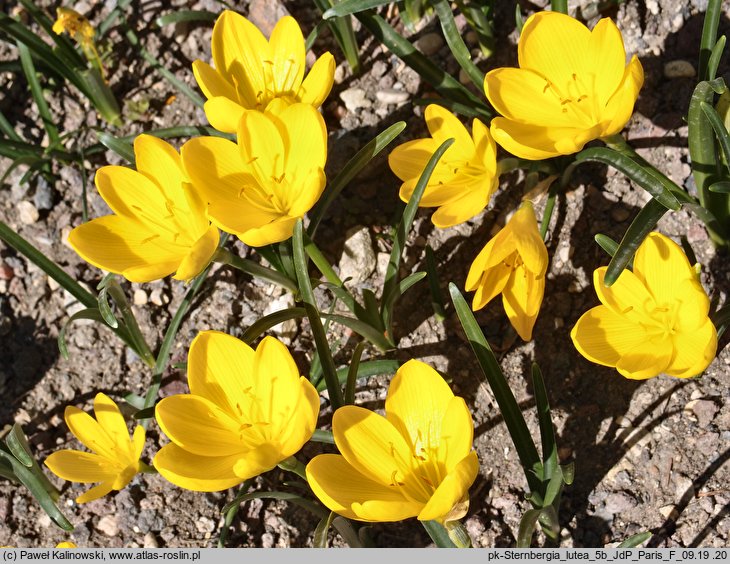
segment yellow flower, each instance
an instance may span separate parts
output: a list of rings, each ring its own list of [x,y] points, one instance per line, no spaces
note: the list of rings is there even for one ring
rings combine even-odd
[[[191,344],[188,362],[188,380],[191,393],[172,396],[161,400],[156,407],[156,421],[172,442],[161,449],[152,462],[162,476],[179,487],[197,491],[217,491],[229,488],[273,468],[280,462],[298,452],[314,431],[319,411],[319,397],[311,383],[301,376],[287,348],[273,337],[265,337],[255,350],[236,338],[220,332],[206,331],[200,333]]]
[[[658,233],[650,233],[637,250],[632,271],[624,270],[614,284],[608,288],[604,283],[605,267],[594,271],[594,287],[602,304],[586,312],[578,321],[570,333],[573,343],[584,357],[595,363],[616,368],[623,377],[634,379],[648,379],[661,373],[680,378],[687,378],[701,374],[714,358],[717,347],[717,332],[708,315],[710,302],[698,279],[697,273],[679,246],[668,238]]]
[[[65,480],[83,483],[103,482],[75,499],[78,504],[85,503],[102,497],[113,490],[122,490],[140,470],[140,457],[145,441],[145,429],[141,426],[136,426],[131,439],[124,419],[115,402],[103,393],[97,393],[94,402],[95,419],[83,411],[73,406],[67,406],[64,415],[66,423],[73,434],[81,443],[92,451],[63,450],[53,453],[46,459],[45,464],[53,473]]]
[[[476,118],[473,122],[471,136],[460,121],[449,111],[438,105],[430,105],[426,108],[425,117],[431,138],[414,140],[396,147],[389,156],[389,164],[394,174],[404,181],[400,189],[400,198],[407,203],[428,161],[439,146],[447,139],[454,138],[454,142],[441,158],[431,177],[420,202],[419,207],[439,207],[432,217],[433,224],[440,228],[449,227],[463,222],[476,215],[485,208],[498,185],[496,146],[485,125]]]
[[[204,204],[192,189],[184,174],[178,152],[166,142],[149,135],[139,135],[134,142],[137,171],[121,166],[105,166],[96,173],[95,181],[99,192],[115,214],[98,218],[74,228],[69,235],[68,242],[82,258],[101,269],[120,274],[132,282],[146,282],[162,278],[173,273],[176,279],[187,280],[200,273],[210,261],[218,246],[219,234],[206,217]]]
[[[324,173],[327,151],[327,133],[323,119],[316,109],[306,104],[287,105],[280,101],[275,101],[268,112],[246,111],[240,121],[238,132],[238,144],[218,137],[195,138],[187,142],[181,149],[183,163],[188,175],[208,205],[208,214],[212,221],[224,231],[235,234],[246,244],[256,247],[286,240],[291,237],[295,223],[315,204],[324,189],[326,178]]]
[[[335,412],[332,425],[335,442],[342,455],[328,454],[316,456],[306,467],[307,479],[315,495],[330,509],[346,517],[366,521],[397,521],[411,517],[442,522],[457,520],[466,514],[469,502],[468,490],[478,474],[478,458],[472,449],[473,421],[464,399],[454,396],[447,384],[435,370],[420,361],[411,360],[400,368],[391,382],[385,404],[386,417],[358,406],[344,406]]]
[[[475,291],[472,306],[473,311],[481,309],[498,294],[502,294],[503,305],[511,324],[523,340],[528,341],[532,338],[532,331],[542,302],[545,285],[545,276],[549,262],[547,250],[538,229],[532,205],[529,201],[525,201],[505,226],[487,244],[473,262],[466,280],[466,291]]]
[[[69,541],[63,541],[59,543],[58,543],[55,548],[60,549],[74,549],[79,547],[73,542]]]
[[[235,133],[238,129],[238,123],[245,109],[264,111],[272,100],[281,99],[287,103],[302,102],[317,108],[323,103],[333,86],[335,65],[333,56],[328,52],[319,57],[305,79],[305,43],[300,27],[292,17],[287,16],[278,21],[268,42],[258,29],[244,17],[232,11],[224,11],[215,23],[212,38],[212,52],[215,69],[205,62],[197,60],[193,63],[194,76],[207,99],[205,112],[212,126],[221,131]]]
[[[57,10],[57,18],[52,27],[53,33],[60,34],[66,31],[76,41],[86,47],[93,44],[93,40],[95,33],[94,29],[87,18],[74,10],[69,8],[59,7]]]
[[[620,31],[610,19],[604,17],[591,31],[575,19],[557,12],[539,12],[528,18],[523,28],[518,47],[519,68],[499,68],[488,73],[485,80],[485,92],[490,102],[503,117],[492,119],[491,132],[496,142],[513,154],[526,159],[541,159],[578,152],[589,141],[618,133],[629,119],[644,79],[642,65],[634,55],[626,65],[626,54]]]

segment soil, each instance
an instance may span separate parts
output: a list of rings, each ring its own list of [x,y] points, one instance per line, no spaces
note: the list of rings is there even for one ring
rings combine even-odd
[[[568,333],[581,314],[598,303],[590,282],[593,270],[609,258],[591,239],[598,232],[619,239],[648,195],[606,166],[579,167],[569,191],[559,197],[548,240],[551,262],[544,301],[532,342],[523,343],[511,329],[497,299],[476,316],[496,352],[535,438],[538,434],[529,365],[538,362],[545,377],[557,429],[561,461],[575,461],[576,480],[562,495],[560,547],[613,546],[634,534],[650,530],[652,547],[727,546],[729,533],[730,415],[727,339],[721,341],[718,356],[701,378],[685,381],[662,376],[643,382],[626,381],[616,371],[589,363],[574,350]],[[151,371],[101,324],[81,321],[68,326],[68,361],[60,356],[56,342],[60,329],[80,306],[49,277],[10,247],[0,244],[0,424],[21,423],[39,461],[58,448],[79,448],[62,419],[68,403],[88,410],[99,390],[119,400],[127,393],[145,394]],[[86,486],[53,480],[62,490],[60,507],[76,528],[70,535],[57,528],[23,487],[4,481],[0,483],[0,545],[46,547],[69,539],[84,547],[210,547],[216,544],[222,525],[221,510],[236,491],[202,494],[177,489],[157,475],[138,475],[127,489],[80,507],[72,501]],[[387,358],[418,358],[441,370],[473,409],[481,472],[472,489],[466,527],[478,547],[513,547],[520,517],[529,507],[523,474],[494,400],[450,307],[445,322],[435,320],[426,283],[419,283],[402,300],[396,314],[399,349]],[[569,2],[572,14],[579,6],[591,27],[601,15],[613,17],[623,32],[627,50],[640,56],[647,80],[625,134],[632,145],[679,185],[695,191],[687,158],[685,116],[694,84],[705,0],[626,0],[598,13],[594,2]],[[316,54],[330,49],[338,59],[337,82],[323,110],[330,134],[329,178],[375,134],[401,119],[409,125],[398,141],[425,136],[422,109],[413,102],[432,91],[414,72],[359,29],[364,71],[353,77],[328,33],[314,44]],[[388,231],[402,209],[397,197],[398,182],[381,154],[346,188],[323,222],[316,240],[332,263],[359,275],[353,286],[378,291],[383,279],[382,260],[388,250]],[[122,162],[109,151],[79,165],[55,165],[56,180],[20,183],[23,169],[8,175],[0,195],[0,218],[91,289],[103,274],[83,261],[64,243],[70,229],[81,222],[84,178],[104,164]],[[114,134],[136,134],[155,128],[206,123],[203,112],[177,91],[112,28],[107,42],[111,87],[125,106],[125,125]],[[430,210],[420,210],[406,252],[404,274],[425,269],[424,246],[434,248],[443,289],[450,280],[462,287],[471,260],[516,207],[524,188],[524,176],[516,172],[503,177],[499,191],[483,214],[453,229],[437,230],[429,223]],[[214,268],[178,334],[171,363],[184,362],[189,344],[198,331],[215,328],[238,336],[275,304],[285,308],[288,299],[277,288],[224,267]],[[210,24],[194,23],[154,28],[154,18],[176,9],[221,11],[215,0],[133,3],[129,21],[147,49],[194,90],[191,61],[210,60]],[[278,500],[260,499],[245,502],[228,530],[227,546],[310,547],[317,520],[301,507]],[[676,240],[686,238],[703,267],[702,280],[715,305],[726,303],[730,280],[727,257],[716,251],[699,219],[684,211],[666,215],[658,229]],[[151,284],[122,283],[149,342],[157,345],[186,288],[167,278]],[[21,73],[2,72],[0,110],[27,140],[48,143]],[[50,89],[51,110],[75,142],[95,143],[92,127],[107,128],[75,91]],[[286,11],[297,17],[307,35],[320,17],[308,3],[253,0],[234,6],[265,29]],[[497,52],[478,63],[483,70],[516,63],[515,2],[496,2]],[[371,535],[378,546],[430,546],[430,539],[416,520],[371,526]],[[300,322],[275,333],[289,344],[303,374],[308,373],[314,347],[307,324]],[[456,76],[460,75],[435,21],[426,19],[413,35],[434,50],[431,57]],[[370,407],[381,408],[390,374],[359,382],[357,400]],[[163,380],[162,395],[186,392],[184,372],[170,367]],[[346,366],[356,340],[334,324],[330,335],[343,343],[335,361]],[[254,490],[281,490],[284,473],[276,469],[256,479]],[[74,7],[99,23],[115,3],[82,3]],[[90,217],[109,212],[87,178]],[[148,461],[163,439],[154,422],[149,428],[144,456]],[[343,263],[347,235],[360,233],[347,244],[365,262]],[[17,60],[15,47],[0,43],[0,60]],[[520,3],[524,13],[544,8],[545,0]],[[726,5],[719,33],[730,32],[730,10]],[[231,247],[244,257],[256,254],[238,241]],[[321,447],[309,444],[300,456],[307,461]],[[331,532],[330,545],[343,546],[343,541]],[[332,413],[325,409],[320,424],[327,425]],[[545,538],[537,534],[534,545],[545,546]],[[6,12],[16,4],[0,1]],[[324,310],[330,297],[320,294]],[[382,357],[374,348],[365,356]],[[0,172],[11,164],[0,159]]]

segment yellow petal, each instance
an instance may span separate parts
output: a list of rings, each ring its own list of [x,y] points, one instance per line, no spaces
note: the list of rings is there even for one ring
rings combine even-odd
[[[717,350],[717,335],[714,325],[707,317],[706,322],[697,329],[687,332],[682,332],[674,337],[674,351],[675,355],[665,373],[671,376],[682,378],[698,376],[707,368],[714,358]]]
[[[512,268],[503,263],[501,263],[484,271],[479,270],[475,265],[476,261],[471,268],[467,279],[466,290],[475,292],[472,304],[472,310],[477,311],[487,305],[493,298],[502,293],[512,274]]]
[[[654,297],[657,305],[671,304],[681,298],[681,291],[684,287],[684,281],[688,279],[695,280],[695,273],[681,247],[665,236],[657,232],[651,232],[637,250],[634,261],[634,272],[644,283]]]
[[[342,456],[331,454],[317,455],[307,466],[306,470],[308,483],[319,500],[331,510],[348,518],[371,521],[397,521],[417,515],[423,504],[410,501],[402,494],[400,488],[384,485],[367,478],[350,465]]]
[[[263,185],[271,183],[273,178],[279,179],[285,171],[285,142],[282,138],[282,132],[277,126],[279,120],[275,120],[272,116],[255,111],[246,111],[243,116],[239,125],[238,134],[238,143],[242,158],[249,172]]]
[[[106,433],[119,451],[131,461],[135,459],[132,445],[126,423],[116,403],[103,393],[98,393],[95,398],[94,403],[94,409],[95,417],[100,426]]]
[[[294,227],[299,217],[288,217],[284,216],[259,227],[250,229],[237,235],[246,244],[253,247],[260,247],[287,240],[292,236]]]
[[[603,135],[603,127],[598,124],[589,129],[570,127],[562,127],[540,126],[512,121],[497,116],[491,121],[490,131],[496,142],[506,150],[519,157],[532,160],[540,160],[557,156],[572,154],[580,151],[587,142]]]
[[[647,331],[640,325],[616,313],[611,309],[605,306],[598,306],[583,314],[571,331],[571,338],[577,350],[586,358],[592,362],[606,366],[616,367],[623,356],[640,344],[646,348],[646,344],[649,340]]]
[[[454,394],[440,375],[429,365],[417,360],[410,360],[401,366],[391,381],[385,403],[386,418],[400,433],[409,445],[419,444],[428,451],[438,451],[441,440],[441,426],[448,406]]]
[[[305,68],[305,49],[304,40],[301,29],[295,19],[290,16],[285,16],[276,23],[269,40],[272,56],[272,70],[274,86],[277,93],[285,93],[290,92],[294,96],[302,82]]]
[[[145,437],[146,433],[145,428],[140,425],[135,427],[132,438],[133,450],[133,456],[134,460],[139,460],[145,445]]]
[[[207,98],[222,97],[227,98],[233,101],[237,101],[237,93],[235,87],[223,75],[208,64],[200,60],[193,61],[193,71],[196,81],[206,97]]]
[[[153,136],[144,134],[136,137],[134,143],[135,160],[137,171],[156,183],[165,200],[165,216],[169,215],[167,201],[171,200],[176,207],[180,207],[187,211],[186,200],[183,189],[183,183],[186,179],[183,171],[179,153],[169,144],[163,140]]]
[[[305,377],[301,377],[298,384],[299,388],[299,399],[297,404],[287,420],[280,420],[279,423],[282,427],[279,434],[276,438],[279,446],[282,460],[297,453],[312,436],[316,425],[320,407],[320,400],[319,395],[315,388]]]
[[[67,241],[82,258],[96,267],[125,276],[129,280],[135,282],[147,282],[163,278],[176,270],[187,251],[183,246],[170,244],[156,233],[149,230],[146,225],[135,220],[119,216],[103,216],[72,229]]]
[[[215,226],[210,226],[207,230],[193,246],[188,253],[182,260],[173,278],[186,281],[191,279],[201,273],[210,262],[217,249],[220,238],[218,230]]]
[[[616,369],[625,377],[631,379],[647,379],[656,376],[665,371],[668,367],[674,352],[671,338],[664,338],[638,343],[635,347],[624,354],[616,365]]]
[[[61,450],[53,453],[45,460],[45,465],[55,474],[65,480],[82,483],[92,483],[112,479],[118,471],[117,467],[107,458],[96,454],[73,450]]]
[[[73,406],[66,406],[64,413],[64,420],[74,436],[85,446],[97,454],[112,461],[117,460],[116,449],[116,445],[110,436],[98,422],[87,413]]]
[[[254,386],[253,370],[254,350],[242,341],[225,333],[214,331],[203,331],[198,334],[191,344],[188,356],[188,381],[192,394],[206,399],[228,413],[233,419],[239,415],[239,406],[249,405],[250,399],[246,392]]]
[[[336,445],[349,464],[369,479],[386,486],[398,483],[404,483],[410,477],[412,452],[410,446],[396,428],[386,418],[364,408],[353,406],[344,406],[337,410],[333,417],[333,432]]]
[[[523,26],[518,46],[518,58],[520,68],[533,70],[538,72],[551,82],[562,85],[572,82],[572,73],[584,73],[588,70],[592,70],[589,47],[591,40],[591,33],[587,27],[574,18],[558,12],[542,11],[530,16]]]
[[[472,485],[478,474],[479,464],[476,452],[471,451],[441,482],[428,502],[418,515],[418,519],[422,521],[435,520],[443,522],[447,516],[457,519],[463,516],[450,515],[455,507],[466,497],[468,502],[468,489]],[[463,509],[464,515],[469,503]]]
[[[212,38],[212,52],[215,65],[217,70],[226,76],[231,76],[236,84],[240,99],[244,104],[246,108],[257,108],[257,93],[266,91],[266,79],[264,75],[264,61],[271,61],[271,50],[268,42],[258,28],[242,16],[233,11],[225,10],[215,23]]]
[[[576,124],[576,117],[549,86],[550,82],[545,76],[538,71],[525,68],[506,68],[494,69],[485,76],[485,92],[490,102],[501,115],[508,120],[529,124],[534,127],[576,128],[585,125],[582,120]],[[593,124],[587,123],[588,128]]]
[[[241,424],[213,403],[202,397],[188,394],[181,394],[165,398],[158,403],[155,409],[155,417],[163,432],[176,444],[190,453],[202,456],[232,456],[246,451],[248,447],[241,439]]]
[[[223,96],[216,96],[207,100],[204,105],[204,110],[207,118],[212,127],[220,131],[227,133],[237,133],[241,118],[246,110],[243,106],[233,99]]]
[[[587,52],[586,63],[587,67],[586,72],[594,78],[593,87],[599,106],[603,109],[619,87],[623,80],[626,68],[626,54],[621,33],[618,28],[610,18],[602,18],[592,30]]]
[[[643,281],[628,269],[624,270],[614,284],[608,288],[603,281],[608,267],[601,267],[594,271],[593,281],[595,290],[601,303],[607,306],[620,315],[643,316],[647,310],[652,310],[655,306],[653,297],[648,291]]]
[[[523,340],[528,341],[532,339],[532,331],[537,317],[544,293],[545,281],[544,277],[537,278],[531,273],[527,271],[523,265],[514,270],[502,293],[503,297],[503,305],[511,324]]]
[[[498,182],[498,177],[496,177],[497,169],[497,162],[496,158],[497,152],[497,146],[489,131],[489,128],[479,120],[475,118],[472,124],[472,131],[475,147],[476,156],[481,158],[481,163],[488,174],[495,177],[493,181],[494,185],[491,191],[494,191]]]
[[[114,489],[111,481],[107,481],[93,487],[89,490],[83,494],[79,496],[75,500],[77,504],[81,504],[96,500],[103,497],[109,493]]]
[[[418,139],[401,144],[391,151],[388,157],[388,164],[393,173],[401,180],[408,180],[420,177],[427,163],[439,145],[433,138],[426,139]],[[413,190],[405,196],[401,190],[401,199],[407,202]]]
[[[427,105],[424,115],[429,131],[437,146],[441,145],[445,141],[450,138],[454,138],[454,142],[449,148],[442,158],[447,161],[454,155],[458,155],[465,160],[469,159],[473,154],[475,149],[473,140],[463,123],[452,113],[447,109],[436,104]]]
[[[451,472],[471,451],[473,440],[473,421],[469,409],[462,397],[453,397],[449,402],[442,421],[441,436],[439,447],[439,458],[447,472]]]
[[[621,131],[632,115],[635,102],[643,85],[644,79],[643,67],[636,56],[633,56],[629,64],[626,68],[624,78],[616,91],[608,102],[603,112],[604,120],[602,137],[609,136]]]
[[[297,94],[297,99],[303,103],[309,104],[316,108],[320,107],[331,91],[334,81],[335,61],[331,53],[326,52],[316,60],[303,82]]]
[[[55,548],[60,549],[71,549],[78,548],[78,547],[74,542],[68,541],[63,541],[59,543],[58,543]]]
[[[326,126],[321,115],[313,106],[306,104],[294,104],[287,107],[280,115],[285,128],[282,132],[286,154],[286,174],[294,176],[311,174],[311,171],[324,168],[327,156],[327,135]]]
[[[442,205],[432,216],[432,221],[437,228],[445,228],[460,224],[479,214],[486,207],[493,192],[496,187],[495,179],[486,178],[484,184],[477,184],[470,186],[468,190],[463,190],[460,197]]]
[[[296,218],[303,217],[314,205],[319,199],[323,191],[326,184],[326,178],[323,168],[313,169],[304,174],[297,175],[295,186],[290,186],[292,194],[285,194],[289,209],[287,215]]]
[[[546,247],[538,229],[537,223],[532,204],[527,200],[520,207],[510,220],[508,227],[512,235],[518,253],[527,269],[536,276],[543,276],[547,270],[549,259]]]
[[[160,187],[144,174],[126,167],[118,166],[105,166],[98,170],[95,176],[95,182],[101,196],[116,214],[129,218],[135,218],[151,226],[152,221],[169,215],[166,195]]]
[[[256,407],[263,421],[270,422],[271,438],[276,439],[276,435],[284,428],[300,398],[300,373],[287,347],[275,338],[267,336],[258,345],[255,352],[253,362],[253,382]]]
[[[226,490],[244,481],[233,472],[233,468],[240,455],[224,456],[198,456],[188,452],[173,444],[169,444],[160,449],[154,458],[153,465],[163,477],[175,485],[190,490],[208,492]]]

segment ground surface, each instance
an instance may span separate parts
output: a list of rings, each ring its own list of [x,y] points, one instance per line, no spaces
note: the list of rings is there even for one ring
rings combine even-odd
[[[551,263],[543,306],[532,343],[523,344],[510,329],[499,303],[491,304],[476,316],[496,351],[533,431],[537,433],[529,369],[532,360],[542,367],[556,419],[561,459],[575,461],[576,480],[563,497],[561,546],[601,546],[649,529],[655,533],[649,546],[723,546],[728,544],[730,429],[729,353],[723,349],[702,378],[686,382],[663,377],[640,383],[625,380],[614,371],[587,363],[573,348],[568,333],[580,314],[598,303],[590,285],[591,272],[608,258],[591,240],[598,231],[619,239],[647,195],[601,165],[579,168],[570,191],[560,197],[548,241]],[[101,325],[76,323],[68,330],[69,361],[58,356],[57,333],[78,305],[42,272],[12,249],[0,244],[0,424],[22,423],[40,461],[57,448],[77,446],[61,418],[67,403],[90,409],[92,397],[100,390],[118,399],[127,392],[145,393],[151,373]],[[453,388],[473,407],[481,472],[471,491],[471,505],[465,523],[477,546],[512,546],[525,502],[525,481],[497,408],[451,310],[443,324],[433,318],[427,286],[421,282],[404,298],[397,313],[398,359],[421,358],[450,376]],[[614,17],[624,34],[628,51],[639,55],[648,77],[626,135],[645,157],[679,184],[692,191],[683,118],[694,84],[704,0],[629,0],[602,14]],[[79,546],[214,546],[220,531],[222,507],[235,493],[198,494],[180,490],[155,475],[143,475],[123,491],[80,507],[72,502],[83,486],[62,484],[61,507],[76,528],[70,536]],[[364,67],[362,76],[352,77],[338,51],[337,83],[323,110],[331,138],[328,172],[332,176],[360,146],[398,119],[409,123],[402,140],[424,135],[422,114],[411,102],[430,90],[413,72],[361,32]],[[11,174],[0,194],[0,218],[91,288],[99,282],[102,273],[82,262],[64,242],[70,228],[81,222],[82,175],[77,167],[57,166],[58,181],[19,185],[20,174]],[[318,233],[317,241],[333,263],[342,265],[346,233],[365,230],[354,253],[370,259],[371,267],[358,266],[356,287],[380,288],[382,258],[387,251],[387,227],[398,215],[397,182],[380,156],[343,192]],[[190,342],[199,330],[218,329],[238,335],[265,312],[287,305],[287,298],[271,286],[223,268],[214,269],[178,336],[172,362],[183,362]],[[126,103],[126,135],[166,126],[205,123],[204,114],[181,95],[166,105],[175,90],[112,31],[110,77],[115,94]],[[450,280],[462,287],[470,261],[520,200],[522,176],[506,175],[488,210],[467,224],[441,232],[431,227],[426,210],[420,213],[405,257],[408,272],[423,268],[425,243],[434,247],[443,286]],[[189,24],[155,30],[148,23],[175,8],[220,10],[216,1],[144,3],[131,21],[147,48],[194,88],[190,64],[195,58],[209,59],[210,26]],[[310,546],[316,520],[301,508],[278,501],[254,500],[243,505],[229,532],[228,546]],[[49,547],[66,538],[22,488],[0,482],[0,544]],[[660,230],[676,239],[686,236],[703,266],[703,281],[715,303],[726,303],[730,278],[726,256],[717,255],[701,224],[685,211],[662,219]],[[157,343],[184,291],[183,285],[169,279],[146,285],[124,284],[149,342]],[[4,72],[0,108],[28,139],[45,142],[24,81]],[[52,109],[60,114],[64,131],[75,131],[82,143],[94,140],[90,127],[103,126],[72,91],[51,94]],[[288,9],[309,32],[319,15],[304,2],[277,3],[260,0],[235,6],[265,27]],[[497,2],[498,51],[481,68],[515,64],[514,2]],[[417,521],[372,527],[374,541],[383,546],[428,546],[429,539]],[[458,71],[432,21],[417,33],[434,58],[457,76]],[[308,371],[313,346],[307,325],[299,324],[286,333],[303,374]],[[388,376],[361,383],[357,398],[373,408],[382,407]],[[184,373],[170,369],[163,382],[162,395],[186,392]],[[81,3],[75,7],[99,22],[112,5]],[[256,480],[258,490],[276,489],[283,474],[276,470]],[[346,364],[355,342],[333,326],[333,338],[346,337],[338,362]],[[108,209],[89,185],[90,216],[104,215]],[[154,423],[149,430],[145,457],[152,456],[161,437]],[[119,158],[110,153],[85,163],[89,172]],[[329,36],[315,44],[316,52],[335,48]],[[592,26],[597,19],[593,4],[581,1]],[[17,58],[12,47],[0,45],[0,59]],[[522,4],[523,11],[540,10],[545,0]],[[728,13],[722,18],[720,34],[730,31]],[[237,242],[235,251],[248,256],[252,252]],[[312,457],[317,448],[306,447],[302,458]],[[15,7],[11,2],[0,2],[5,11]]]

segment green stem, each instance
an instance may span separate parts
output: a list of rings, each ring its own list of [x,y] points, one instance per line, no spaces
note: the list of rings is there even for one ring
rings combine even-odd
[[[316,245],[305,232],[303,242],[305,251],[314,264],[330,283],[339,287],[344,288],[344,284],[327,260]]]
[[[551,0],[551,10],[555,12],[559,12],[568,15],[568,6],[567,0]]]
[[[445,527],[436,521],[421,521],[421,523],[424,528],[438,548],[458,548],[454,543]]]
[[[306,481],[307,481],[307,478],[304,464],[293,456],[292,456],[278,463],[278,467],[286,471],[291,472],[297,475]]]
[[[146,364],[152,369],[155,365],[155,358],[151,351],[147,342],[143,335],[121,287],[115,278],[112,278],[107,285],[107,291],[112,298],[119,309],[126,327],[133,341],[136,345],[135,350]]]
[[[242,258],[223,248],[219,248],[214,256],[214,261],[225,264],[252,276],[271,282],[285,288],[296,295],[298,291],[297,285],[289,278],[274,270],[259,264],[251,260]]]

